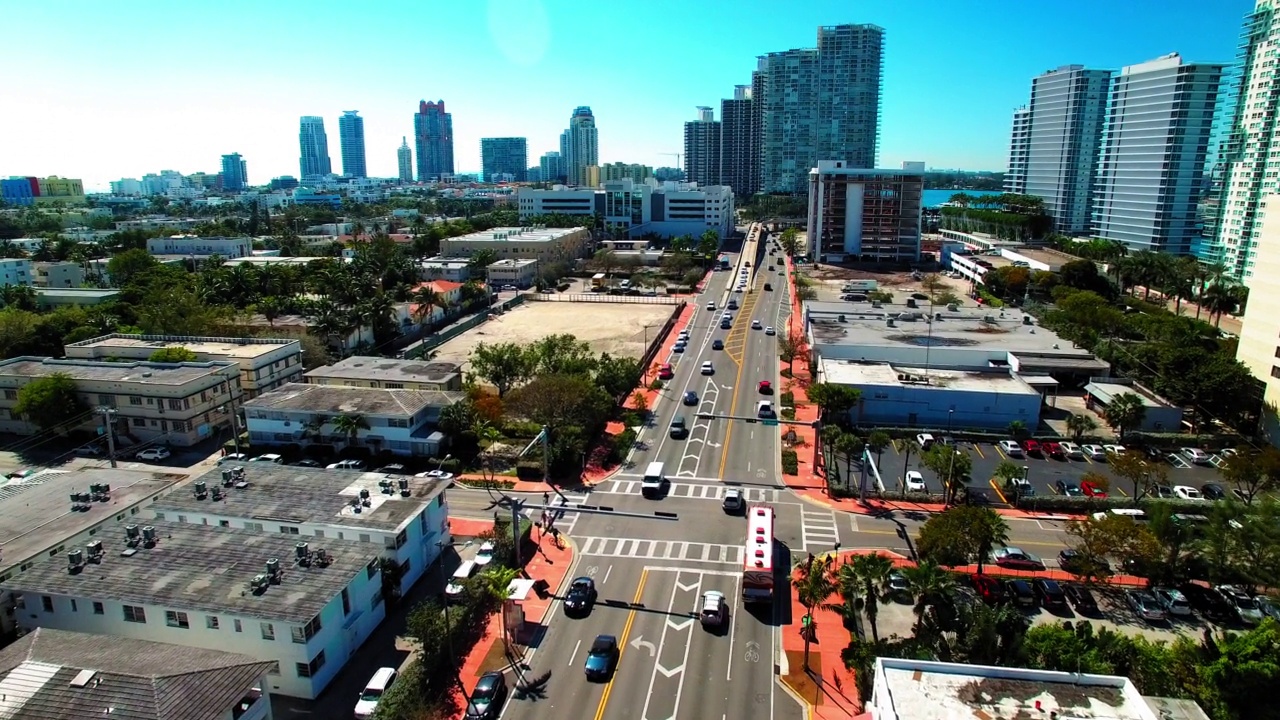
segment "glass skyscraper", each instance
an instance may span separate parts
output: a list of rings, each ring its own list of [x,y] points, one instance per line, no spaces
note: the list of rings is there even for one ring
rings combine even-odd
[[[412,182],[413,178],[412,161],[412,152],[407,142],[407,138],[402,136],[402,144],[397,151],[398,177],[401,182]]]
[[[451,114],[445,111],[445,101],[429,102],[422,100],[414,119],[415,135],[418,163],[418,181],[427,182],[453,176],[454,172],[454,155]]]
[[[504,137],[500,138],[481,138],[482,171],[486,182],[494,182],[498,176],[509,175],[513,181],[522,182],[527,180],[528,159],[526,137]]]
[[[587,185],[587,174],[585,170],[588,166],[598,166],[598,134],[593,114],[589,106],[579,106],[572,114],[569,126],[561,135],[560,146],[560,154],[564,161],[568,184]]]
[[[348,177],[357,178],[367,178],[365,143],[363,119],[358,116],[358,111],[345,111],[339,119],[341,149],[343,165],[343,174]]]
[[[332,172],[323,118],[318,116],[302,116],[300,123],[300,175],[303,180],[326,175]]]
[[[238,152],[223,156],[221,162],[222,168],[221,177],[223,190],[236,191],[243,190],[247,184],[247,165]]]
[[[1067,65],[1047,72],[1033,79],[1026,145],[1025,193],[1043,198],[1045,212],[1054,219],[1056,231],[1068,235],[1084,235],[1091,229],[1095,182],[1111,73],[1107,70],[1086,69],[1081,65]]]

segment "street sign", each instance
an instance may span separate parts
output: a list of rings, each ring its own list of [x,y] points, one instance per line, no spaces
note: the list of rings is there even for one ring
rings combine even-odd
[[[763,419],[763,425],[768,426],[776,426],[780,423],[775,419]]]

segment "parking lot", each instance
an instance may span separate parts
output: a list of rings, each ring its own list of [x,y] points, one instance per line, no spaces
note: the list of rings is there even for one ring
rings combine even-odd
[[[1082,477],[1089,473],[1100,473],[1111,481],[1110,494],[1127,498],[1134,492],[1130,484],[1114,475],[1105,461],[1088,459],[1058,459],[1023,453],[1023,457],[1010,457],[996,444],[959,441],[956,446],[969,454],[973,462],[971,492],[983,492],[993,504],[1005,503],[1000,490],[989,481],[1000,462],[1009,461],[1027,468],[1027,478],[1037,495],[1058,495],[1058,481],[1078,486]],[[923,475],[930,493],[942,493],[943,488],[936,474],[921,465],[918,452],[913,451],[909,459],[905,458],[900,442],[883,453],[881,473],[888,490],[898,490],[897,485],[903,475],[903,460],[907,460],[907,470],[919,471]],[[1178,455],[1170,454],[1161,461],[1171,486],[1185,485],[1199,489],[1205,482],[1221,482],[1220,474],[1214,465],[1195,465]],[[1217,455],[1210,455],[1211,463],[1221,462]]]

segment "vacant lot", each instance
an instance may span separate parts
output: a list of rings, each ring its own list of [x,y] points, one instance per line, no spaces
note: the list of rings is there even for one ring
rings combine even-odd
[[[479,343],[491,344],[509,342],[524,344],[555,334],[571,334],[588,343],[595,353],[607,352],[612,355],[638,358],[643,355],[646,337],[650,342],[678,305],[664,305],[559,302],[528,302],[503,315],[493,318],[438,348],[435,359],[464,364]]]

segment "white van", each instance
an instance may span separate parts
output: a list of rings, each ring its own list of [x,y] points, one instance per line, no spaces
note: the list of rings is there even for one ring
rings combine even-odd
[[[384,667],[378,669],[362,691],[360,695],[354,711],[354,717],[358,720],[368,720],[374,717],[378,703],[383,695],[394,683],[397,678],[397,669]]]
[[[478,565],[473,561],[463,561],[455,571],[445,589],[446,600],[451,600],[457,598],[464,591],[464,582],[474,575]]]
[[[646,472],[642,478],[641,485],[642,496],[647,497],[660,497],[667,480],[665,475],[664,464],[660,462],[653,462],[648,465]]]

